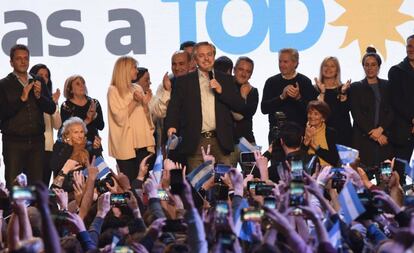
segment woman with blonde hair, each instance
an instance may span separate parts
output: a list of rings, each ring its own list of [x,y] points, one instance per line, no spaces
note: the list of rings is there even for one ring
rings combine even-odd
[[[338,144],[349,146],[351,146],[352,134],[352,127],[350,117],[350,107],[348,97],[348,89],[352,80],[348,80],[344,85],[341,81],[341,71],[339,62],[337,58],[332,56],[328,56],[321,62],[319,79],[315,77],[316,88],[319,92],[318,100],[326,102],[331,110],[330,116],[327,120],[326,125],[336,130],[338,134]]]
[[[116,62],[113,70],[112,79],[107,93],[108,103],[109,137],[109,155],[115,158],[120,169],[131,180],[137,177],[139,165],[142,159],[155,151],[154,127],[149,110],[148,105],[152,97],[152,92],[144,92],[143,88],[132,81],[137,79],[137,62],[134,58],[127,56],[119,58]]]

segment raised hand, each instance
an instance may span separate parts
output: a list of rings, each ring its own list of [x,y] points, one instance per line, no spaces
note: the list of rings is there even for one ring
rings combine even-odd
[[[211,161],[213,165],[215,162],[215,158],[214,156],[210,154],[210,143],[207,147],[207,149],[206,151],[202,145],[201,147],[201,151],[203,159],[204,162]]]
[[[55,104],[57,104],[60,97],[61,93],[59,88],[57,88],[55,92],[52,94],[52,98]]]
[[[163,77],[163,88],[167,91],[171,91],[172,87],[171,81],[168,75],[168,73],[167,71]]]
[[[326,92],[326,88],[325,84],[321,82],[318,78],[315,77],[314,79],[315,83],[317,86],[321,94],[324,94]]]

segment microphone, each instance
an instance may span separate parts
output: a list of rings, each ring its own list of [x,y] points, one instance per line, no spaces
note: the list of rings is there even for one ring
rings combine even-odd
[[[210,70],[208,73],[209,77],[210,80],[214,79],[214,76],[213,71]]]

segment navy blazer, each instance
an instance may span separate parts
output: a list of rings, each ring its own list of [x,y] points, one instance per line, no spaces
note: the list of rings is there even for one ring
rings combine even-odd
[[[183,137],[182,142],[177,148],[177,152],[188,155],[195,153],[200,140],[202,125],[202,120],[201,97],[198,71],[194,71],[184,76],[178,77],[175,84],[176,85],[171,97],[168,107],[165,122],[165,131],[172,127],[176,128],[178,133]],[[229,153],[233,151],[233,122],[231,110],[242,113],[246,107],[244,99],[236,92],[234,81],[231,76],[215,70],[215,79],[219,82],[222,87],[222,94],[215,93],[215,101],[216,133],[219,144],[225,153]]]

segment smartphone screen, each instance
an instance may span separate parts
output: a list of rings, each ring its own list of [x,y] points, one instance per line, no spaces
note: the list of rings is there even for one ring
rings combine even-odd
[[[240,162],[243,163],[254,163],[255,161],[255,157],[253,152],[241,152],[240,155]]]
[[[159,199],[163,201],[168,201],[169,199],[169,197],[167,193],[164,189],[158,189],[158,190],[157,194]]]
[[[302,177],[303,171],[303,164],[302,160],[292,160],[291,162],[291,166],[292,176],[298,176]]]
[[[276,199],[273,197],[265,197],[264,200],[264,206],[270,209],[275,209],[276,207]]]
[[[292,181],[290,184],[290,194],[293,195],[303,195],[304,193],[304,183],[302,182],[298,182]]]
[[[257,221],[257,222],[261,221],[262,218],[264,214],[264,212],[262,209],[250,208],[246,208],[242,209],[242,220],[245,221]]]
[[[227,202],[225,201],[218,201],[216,205],[215,210],[216,216],[222,217],[226,217],[228,215],[229,211],[229,207]]]
[[[12,191],[12,199],[15,200],[34,200],[36,199],[35,194],[35,187],[33,186],[21,187],[17,186],[13,186]]]
[[[217,164],[215,168],[215,173],[220,174],[224,174],[229,172],[231,168],[231,166],[229,165],[221,164]]]
[[[248,189],[250,190],[254,190],[256,189],[256,185],[261,184],[265,184],[265,182],[263,181],[248,181],[247,184]]]
[[[116,206],[123,206],[127,205],[127,198],[129,198],[129,193],[123,193],[119,194],[111,194],[110,199],[110,204]]]
[[[392,163],[386,162],[382,163],[381,163],[380,167],[381,171],[381,174],[387,176],[391,176],[392,171],[391,164]]]
[[[132,253],[134,252],[130,247],[126,246],[118,246],[114,248],[114,252],[117,253]]]

